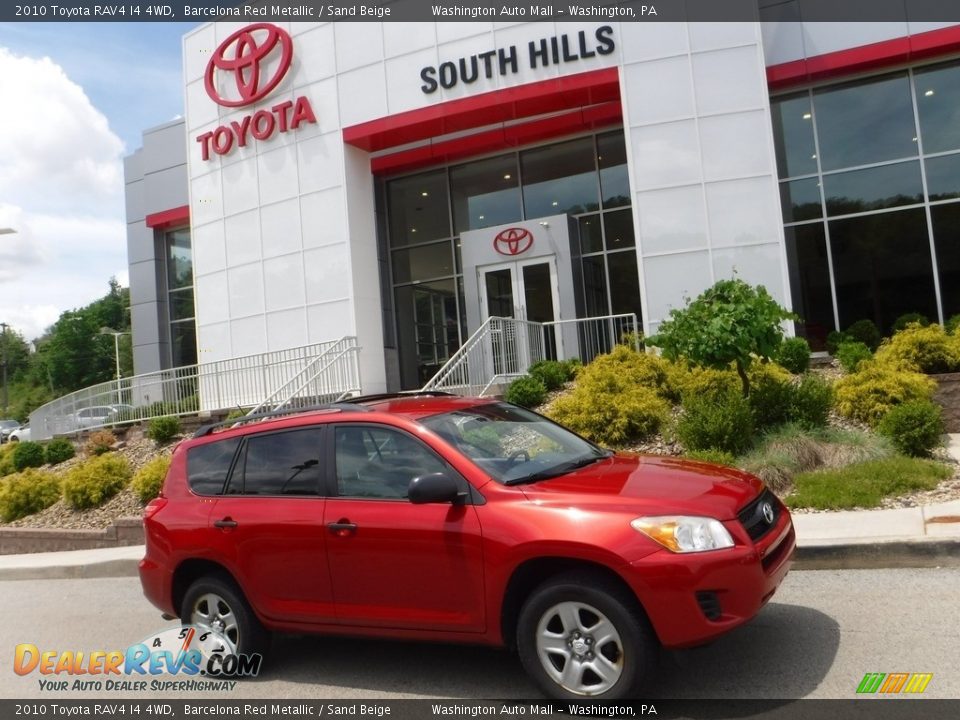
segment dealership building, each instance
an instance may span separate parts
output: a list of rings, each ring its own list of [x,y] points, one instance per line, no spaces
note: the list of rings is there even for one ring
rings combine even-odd
[[[143,146],[125,161],[134,359],[136,373],[282,351],[355,337],[364,392],[420,388],[491,315],[540,323],[634,313],[644,334],[654,332],[671,311],[718,280],[735,276],[766,289],[801,318],[793,329],[820,349],[828,332],[868,317],[885,330],[902,313],[918,312],[938,321],[960,311],[960,26],[941,23],[808,23],[789,21],[789,1],[760,11],[760,22],[688,23],[643,22],[211,23],[193,30],[183,41],[185,118],[144,132]],[[550,354],[576,354],[559,334]]]

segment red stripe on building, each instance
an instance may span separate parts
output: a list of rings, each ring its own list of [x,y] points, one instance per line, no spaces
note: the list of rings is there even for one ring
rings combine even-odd
[[[907,37],[902,37],[767,67],[767,79],[770,90],[778,90],[822,80],[882,69],[918,60],[960,52],[960,25],[930,31]]]
[[[188,205],[146,215],[145,222],[147,227],[159,230],[164,230],[172,227],[189,224],[190,213],[190,209]]]

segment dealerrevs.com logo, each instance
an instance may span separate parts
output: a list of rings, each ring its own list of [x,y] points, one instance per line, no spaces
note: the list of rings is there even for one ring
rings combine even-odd
[[[213,52],[207,65],[204,77],[205,90],[210,98],[219,105],[228,108],[237,108],[259,103],[282,84],[290,68],[293,56],[293,40],[285,30],[267,23],[256,23],[244,27],[228,36]],[[236,147],[247,147],[251,138],[260,141],[268,140],[277,132],[284,133],[296,129],[303,123],[317,123],[310,101],[305,95],[258,110],[200,135],[195,139],[201,146],[202,161],[208,161],[212,153],[223,156],[228,154]]]
[[[114,691],[118,692],[161,691],[230,691],[235,685],[234,677],[256,677],[263,660],[261,654],[238,654],[229,638],[210,629],[197,626],[167,628],[123,650],[66,651],[41,649],[33,643],[21,643],[15,647],[13,669],[16,674],[22,676],[39,675],[38,682],[40,691]]]

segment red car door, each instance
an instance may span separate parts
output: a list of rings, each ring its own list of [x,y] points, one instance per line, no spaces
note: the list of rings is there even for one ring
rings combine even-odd
[[[213,549],[235,572],[243,590],[254,607],[268,617],[286,621],[324,623],[334,623],[334,611],[328,566],[325,558],[328,533],[323,523],[325,499],[323,495],[323,428],[313,427],[254,435],[245,440],[224,495],[218,497],[210,515],[210,533]]]
[[[324,521],[328,529],[327,552],[338,622],[353,626],[482,632],[485,628],[481,529],[474,505],[468,503],[411,504],[405,496],[411,478],[435,472],[449,473],[466,484],[433,450],[407,432],[380,424],[338,424],[328,436],[328,456],[333,459],[330,475],[337,485],[326,503]]]

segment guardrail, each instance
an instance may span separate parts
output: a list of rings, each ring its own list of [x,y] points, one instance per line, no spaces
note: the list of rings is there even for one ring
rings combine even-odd
[[[467,396],[472,395],[484,396],[501,385],[526,373],[530,366],[541,360],[578,358],[586,364],[598,355],[612,350],[614,346],[625,341],[640,350],[640,328],[635,314],[620,314],[607,316],[556,321],[544,323],[491,316],[480,327],[424,386],[423,390],[440,390]]]
[[[31,439],[40,440],[85,430],[169,415],[178,416],[256,406],[290,384],[321,357],[349,338],[278,351],[148,373],[99,384],[71,393],[38,408],[30,416]],[[322,386],[332,393],[341,387],[340,394],[360,387],[358,364],[354,361],[351,367],[337,366],[328,378],[315,378],[313,383],[300,390],[311,391]]]

